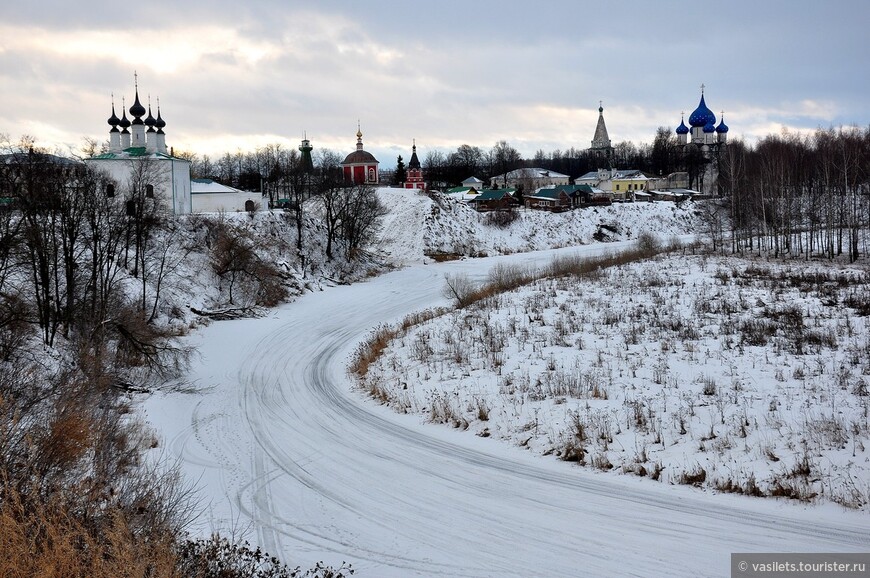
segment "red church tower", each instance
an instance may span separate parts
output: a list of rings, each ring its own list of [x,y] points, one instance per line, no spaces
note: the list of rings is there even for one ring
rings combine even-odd
[[[420,162],[417,155],[415,140],[412,149],[412,155],[408,165],[406,181],[404,184],[404,188],[409,189],[415,189],[422,190],[426,188],[423,178],[423,173]]]
[[[373,155],[363,149],[362,134],[358,126],[356,150],[347,156],[341,164],[345,181],[355,184],[376,185],[379,183],[378,171],[378,162]]]

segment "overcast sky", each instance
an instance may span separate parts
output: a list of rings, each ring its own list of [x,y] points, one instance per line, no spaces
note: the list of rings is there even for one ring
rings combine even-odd
[[[414,138],[421,158],[431,149],[452,150],[464,143],[487,149],[503,138],[529,158],[535,151],[590,147],[601,99],[612,141],[651,142],[658,126],[674,127],[697,106],[703,82],[708,106],[718,115],[724,109],[731,136],[753,140],[770,133],[870,122],[870,0],[723,1],[449,0],[418,1],[162,0],[135,3],[30,1],[4,3],[0,32],[0,131],[14,140],[27,133],[42,144],[65,151],[79,149],[85,136],[107,141],[112,92],[120,117],[122,95],[132,104],[134,70],[138,72],[142,103],[160,98],[168,146],[214,156],[274,143],[297,147],[305,131],[315,148],[330,148],[344,154],[354,150],[359,119],[366,147],[389,169],[399,153],[407,159]]]

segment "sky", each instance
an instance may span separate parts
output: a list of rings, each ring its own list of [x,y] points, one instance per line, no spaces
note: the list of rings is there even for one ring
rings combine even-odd
[[[306,134],[316,149],[331,149],[342,155],[355,150],[358,122],[366,148],[390,169],[400,154],[407,160],[415,140],[422,160],[429,151],[451,152],[464,143],[488,149],[503,139],[529,159],[537,152],[590,147],[601,101],[612,142],[651,143],[658,126],[674,128],[697,107],[703,83],[707,105],[719,116],[723,110],[730,137],[755,141],[771,133],[870,124],[870,34],[870,3],[865,0],[764,0],[719,2],[630,0],[607,2],[582,0],[401,2],[392,0],[347,1],[235,0],[150,1],[139,5],[86,0],[75,3],[37,0],[4,5],[0,31],[0,132],[16,142],[23,134],[60,153],[78,153],[86,137],[107,142],[113,97],[120,118],[122,96],[131,106],[136,72],[143,105],[160,103],[168,147],[214,157],[274,144],[295,148]]]

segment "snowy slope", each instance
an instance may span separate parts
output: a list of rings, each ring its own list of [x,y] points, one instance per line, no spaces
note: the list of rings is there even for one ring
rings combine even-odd
[[[634,239],[642,232],[653,232],[664,240],[698,232],[699,219],[693,203],[685,203],[679,206],[668,202],[642,203],[621,203],[603,207],[595,207],[555,214],[536,210],[516,209],[518,219],[504,228],[487,224],[487,216],[456,200],[439,194],[429,196],[407,190],[383,188],[378,190],[381,199],[390,208],[379,244],[391,260],[399,264],[425,261],[425,255],[448,254],[470,256],[488,256],[572,246],[595,242],[596,233],[611,241]]]

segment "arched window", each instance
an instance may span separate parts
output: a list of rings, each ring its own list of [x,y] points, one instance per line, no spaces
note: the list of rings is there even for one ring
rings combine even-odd
[[[373,183],[374,181],[375,183],[375,173],[374,168],[369,167],[368,172],[368,181]]]
[[[110,183],[106,185],[105,189],[105,193],[106,197],[110,197],[110,198],[115,196],[115,185]]]
[[[145,189],[145,197],[148,198],[153,198],[154,196],[154,188],[152,184],[146,184]]]

